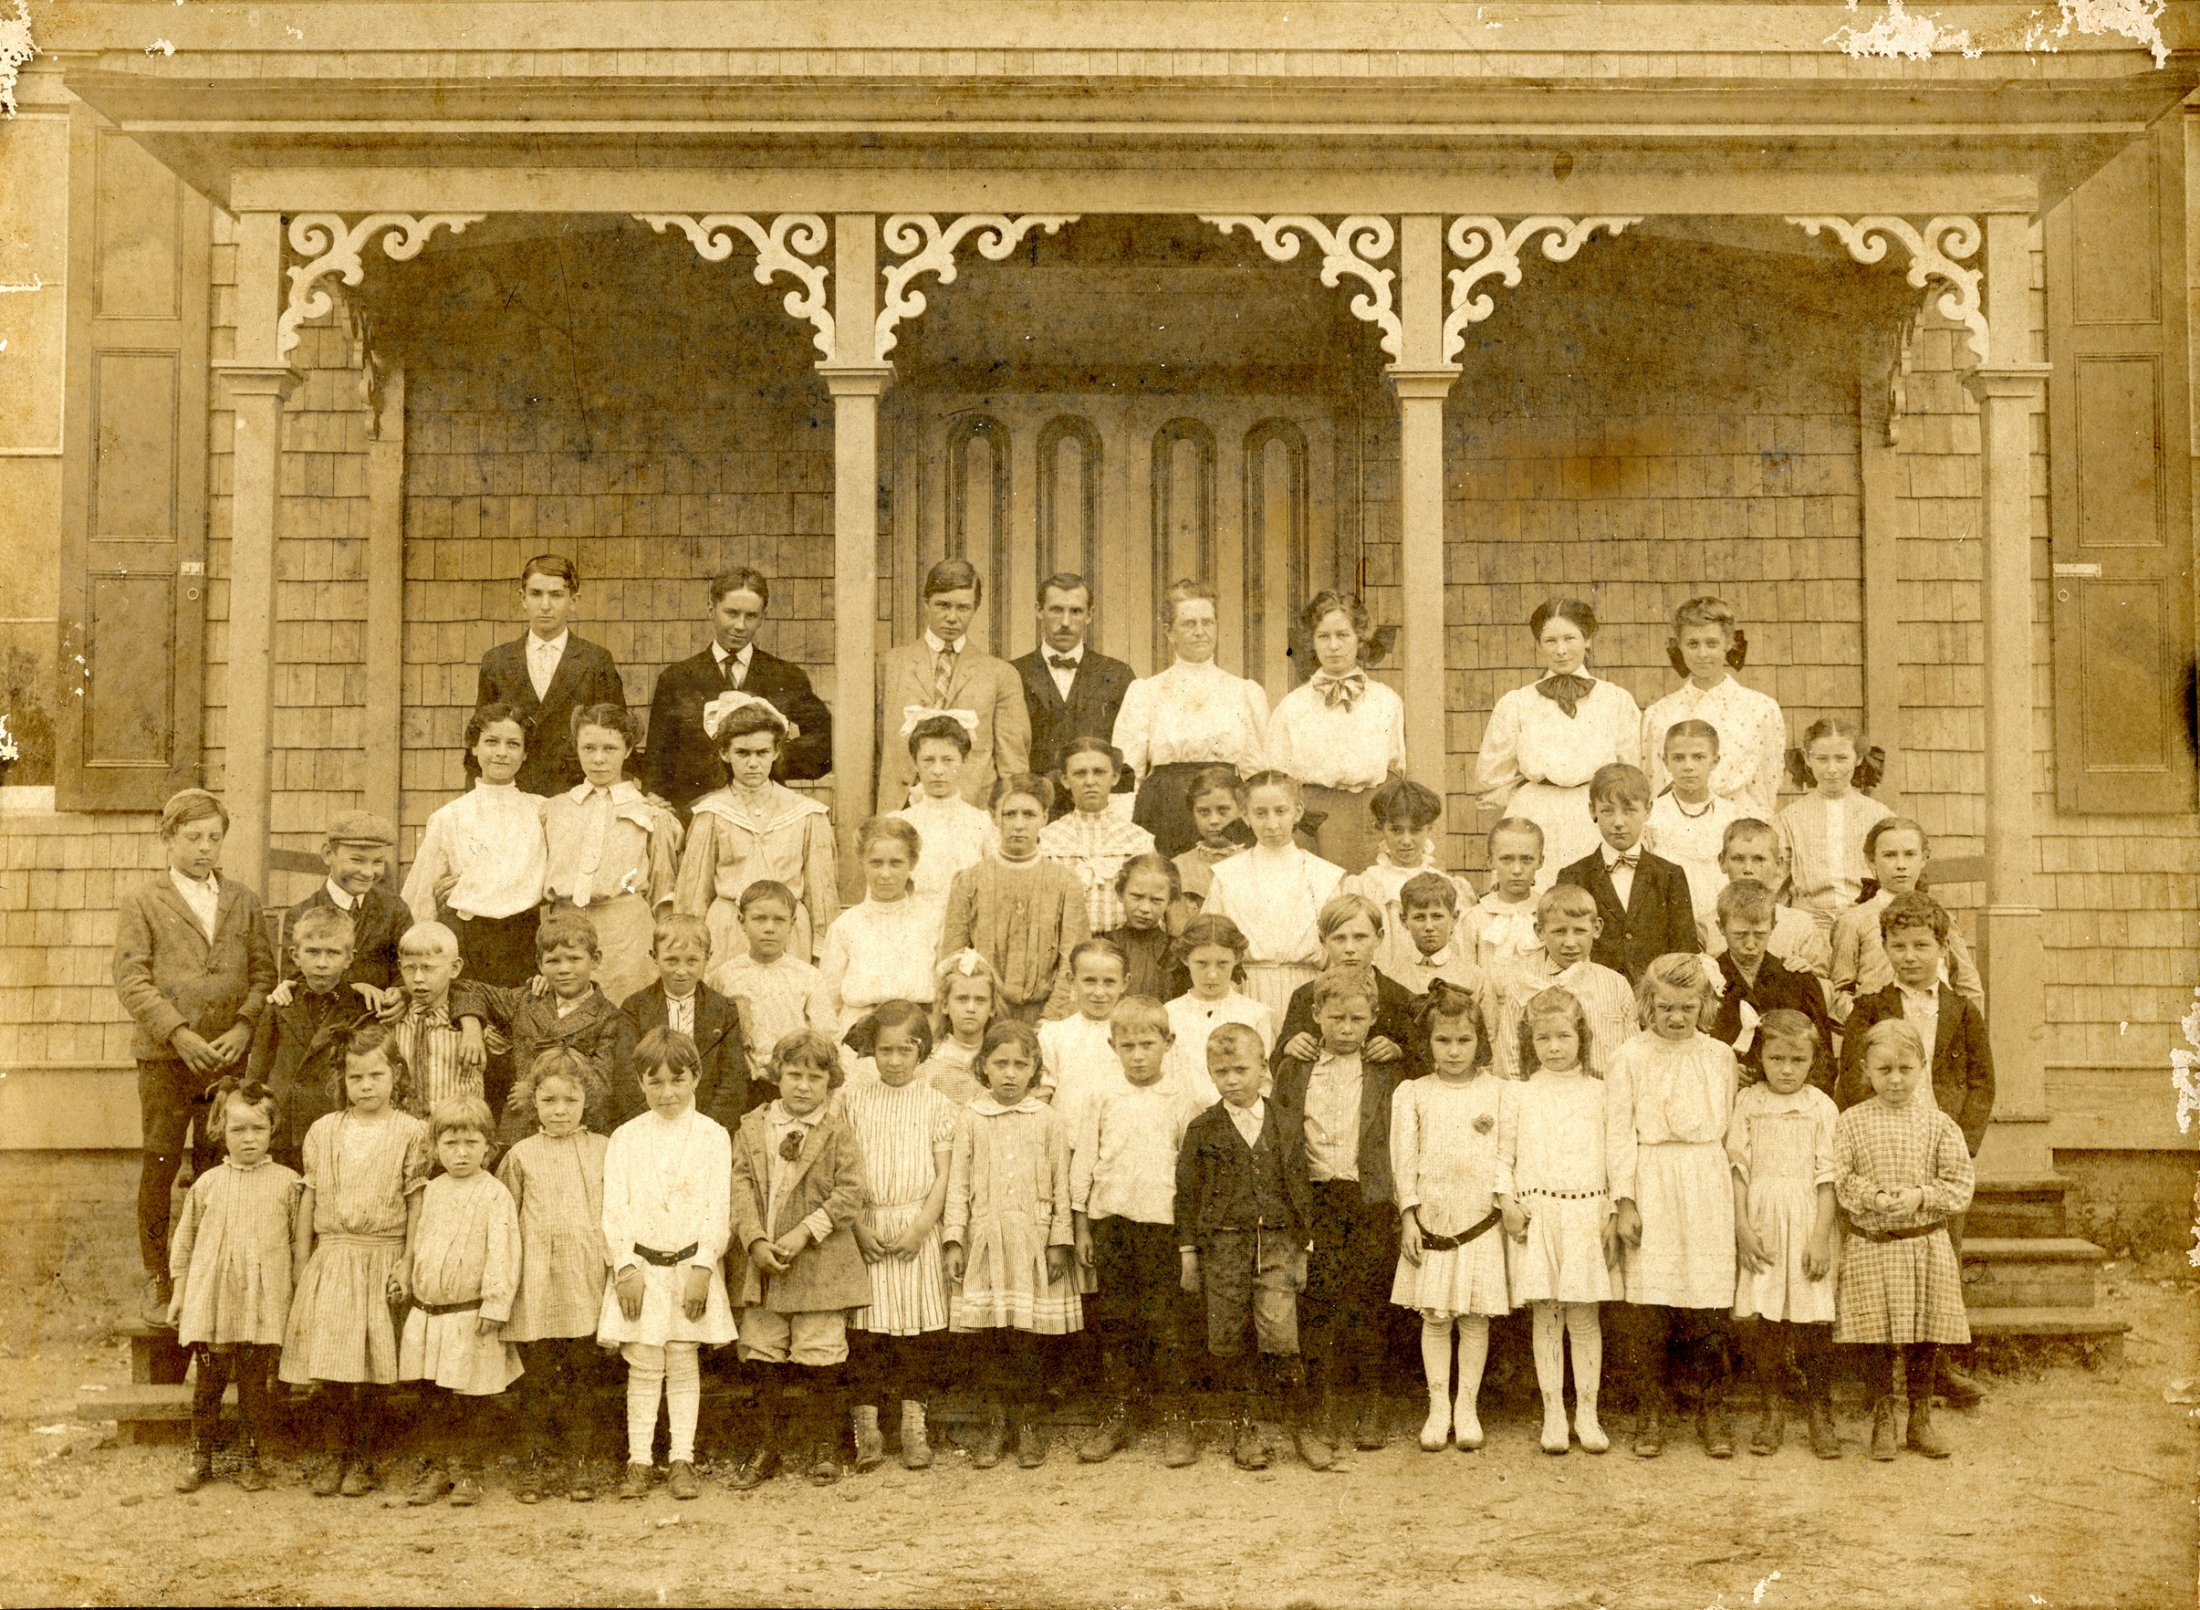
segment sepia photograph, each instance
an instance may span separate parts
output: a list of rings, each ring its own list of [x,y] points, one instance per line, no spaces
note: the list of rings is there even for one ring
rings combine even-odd
[[[0,0],[0,1604],[2070,1610],[2200,1603],[2200,0]]]

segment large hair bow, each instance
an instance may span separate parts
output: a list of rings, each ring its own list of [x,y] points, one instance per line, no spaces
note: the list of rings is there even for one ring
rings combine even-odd
[[[703,713],[703,726],[707,737],[715,741],[726,721],[736,712],[750,706],[761,707],[784,736],[792,728],[789,720],[769,699],[740,690],[729,690],[716,696],[705,705]]]
[[[980,719],[974,709],[946,708],[920,704],[905,705],[900,733],[906,739],[922,721],[941,716],[953,720],[975,739]]]

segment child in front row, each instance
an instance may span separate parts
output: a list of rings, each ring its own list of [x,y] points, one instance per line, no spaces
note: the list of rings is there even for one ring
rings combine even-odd
[[[572,1502],[589,1502],[596,1496],[590,1470],[595,1415],[591,1411],[601,1353],[595,1342],[609,1270],[601,1220],[608,1137],[583,1127],[587,1110],[603,1102],[595,1066],[571,1048],[555,1048],[540,1055],[513,1091],[512,1104],[533,1115],[534,1129],[501,1157],[496,1173],[516,1204],[521,1248],[520,1274],[503,1335],[518,1348],[523,1374],[525,1453],[516,1497],[524,1504],[538,1503],[549,1484],[551,1464],[560,1452],[571,1461],[565,1493]]]
[[[720,1268],[730,1227],[731,1141],[723,1127],[695,1109],[700,1067],[694,1043],[686,1034],[654,1029],[635,1047],[635,1071],[648,1109],[613,1132],[605,1154],[602,1215],[603,1236],[612,1279],[604,1291],[597,1333],[599,1343],[618,1349],[628,1368],[626,1400],[628,1460],[618,1493],[621,1499],[646,1498],[652,1475],[652,1448],[660,1400],[665,1404],[669,1430],[667,1489],[676,1500],[701,1496],[692,1451],[700,1404],[699,1347],[734,1341],[736,1330]]]
[[[852,1124],[831,1096],[844,1080],[838,1045],[824,1034],[805,1029],[782,1038],[771,1055],[779,1099],[744,1115],[732,1145],[732,1243],[743,1250],[740,1355],[759,1382],[758,1402],[763,1421],[759,1442],[732,1479],[736,1490],[754,1489],[783,1465],[798,1466],[817,1487],[839,1480],[838,1433],[845,1417],[840,1394],[848,1353],[846,1313],[869,1302],[872,1286],[853,1228],[866,1194],[864,1155]]]
[[[1520,965],[1489,980],[1486,987],[1497,1009],[1493,1034],[1498,1070],[1510,1078],[1526,1078],[1534,1069],[1520,1059],[1520,1033],[1525,1007],[1534,996],[1551,987],[1564,988],[1581,1006],[1592,1032],[1581,1053],[1590,1073],[1602,1078],[1615,1051],[1636,1031],[1637,999],[1624,978],[1590,959],[1600,922],[1592,896],[1576,886],[1560,882],[1545,892],[1538,903],[1537,929],[1542,949]]]
[[[1563,1400],[1564,1352],[1570,1341],[1576,1392],[1574,1434],[1587,1452],[1603,1454],[1611,1445],[1598,1417],[1603,1349],[1600,1305],[1618,1295],[1618,1251],[1607,1157],[1607,1085],[1589,1074],[1595,1033],[1579,999],[1555,985],[1532,996],[1519,1016],[1516,1055],[1534,1070],[1514,1098],[1509,1126],[1500,1136],[1497,1200],[1508,1236],[1512,1300],[1531,1309],[1534,1361],[1544,1412],[1541,1445],[1548,1454],[1565,1454],[1570,1446]]]
[[[1178,1081],[1195,1090],[1207,1073],[1207,1044],[1213,1032],[1227,1022],[1249,1027],[1260,1040],[1264,1064],[1274,1043],[1275,1017],[1269,1009],[1238,989],[1246,947],[1245,938],[1229,918],[1201,913],[1188,920],[1176,946],[1189,987],[1183,993],[1166,1001],[1172,1036],[1171,1056]]]
[[[427,1452],[406,1502],[417,1507],[432,1504],[447,1491],[454,1508],[479,1503],[487,1419],[484,1400],[500,1395],[522,1371],[516,1347],[502,1335],[517,1285],[522,1252],[517,1213],[509,1192],[484,1166],[495,1125],[487,1104],[475,1098],[456,1098],[437,1105],[429,1120],[440,1172],[428,1182],[410,1249],[412,1298],[400,1344],[400,1378],[431,1385],[438,1440],[451,1450],[450,1458]]]
[[[1477,1401],[1488,1350],[1489,1318],[1510,1311],[1503,1236],[1492,1234],[1501,1220],[1494,1196],[1500,1182],[1499,1139],[1510,1118],[1515,1084],[1488,1076],[1490,1047],[1473,994],[1440,980],[1432,985],[1418,1012],[1431,1076],[1402,1082],[1393,1093],[1390,1141],[1393,1179],[1400,1220],[1400,1256],[1391,1290],[1391,1302],[1418,1311],[1429,1412],[1418,1439],[1424,1451],[1439,1452],[1455,1434],[1462,1453],[1482,1445]],[[1452,1349],[1456,1332],[1459,1358],[1457,1398],[1452,1395]]]
[[[1774,1008],[1759,1025],[1762,1081],[1744,1086],[1736,1096],[1724,1146],[1732,1168],[1738,1264],[1733,1316],[1760,1393],[1760,1416],[1749,1445],[1755,1455],[1776,1453],[1784,1440],[1786,1364],[1791,1355],[1803,1380],[1811,1449],[1820,1458],[1838,1458],[1841,1450],[1831,1411],[1828,1349],[1835,1308],[1833,1265],[1836,1228],[1831,1152],[1837,1111],[1822,1087],[1828,1055],[1815,1023],[1797,1011]]]
[[[1638,1399],[1634,1452],[1645,1459],[1662,1453],[1673,1409],[1674,1359],[1678,1352],[1698,1394],[1698,1435],[1712,1458],[1731,1458],[1735,1446],[1725,1400],[1724,1337],[1734,1300],[1736,1252],[1730,1167],[1724,1148],[1740,1074],[1733,1050],[1701,1032],[1698,1025],[1715,996],[1708,966],[1695,954],[1673,953],[1648,966],[1638,993],[1645,1033],[1634,1036],[1613,1055],[1606,1075],[1607,1153]]]
[[[1039,854],[1039,837],[1056,794],[1049,780],[1024,773],[998,779],[991,789],[991,805],[997,836],[997,852],[957,875],[951,887],[938,947],[942,960],[965,948],[976,948],[991,964],[1001,985],[997,1013],[1031,1022],[1063,1016],[1070,1010],[1069,954],[1090,932],[1083,889],[1072,872]]]
[[[948,1321],[940,1226],[960,1105],[919,1076],[934,1042],[926,1010],[911,1001],[882,1004],[873,1015],[873,1060],[877,1078],[850,1082],[841,1099],[865,1160],[865,1204],[852,1229],[869,1274],[870,1300],[848,1318],[851,1374],[858,1377],[854,1424],[855,1466],[860,1473],[883,1461],[880,1415],[899,1409],[901,1458],[906,1469],[925,1469],[933,1462],[927,1434],[925,1400],[945,1362],[940,1353]]]
[[[1123,909],[1122,923],[1099,934],[1117,945],[1127,959],[1126,995],[1147,995],[1164,1002],[1183,992],[1187,984],[1181,965],[1176,959],[1168,915],[1181,904],[1181,885],[1176,865],[1166,858],[1151,852],[1126,859],[1116,879],[1116,892]]]
[[[343,1056],[343,1106],[317,1121],[304,1140],[304,1185],[297,1204],[293,1290],[279,1376],[290,1385],[321,1384],[314,1404],[323,1416],[329,1457],[309,1486],[315,1496],[363,1497],[381,1484],[376,1460],[386,1417],[387,1389],[399,1380],[399,1338],[391,1307],[410,1298],[410,1243],[417,1226],[431,1161],[428,1126],[403,1108],[411,1096],[411,1076],[391,1026],[371,1021],[351,1032]]]
[[[1968,1210],[1976,1180],[1971,1159],[1956,1121],[1921,1095],[1927,1074],[1924,1046],[1915,1028],[1904,1020],[1886,1019],[1861,1033],[1861,1068],[1874,1097],[1844,1111],[1835,1123],[1832,1176],[1837,1201],[1847,1220],[1837,1298],[1836,1341],[1873,1348],[1874,1417],[1870,1451],[1874,1460],[1895,1460],[1904,1436],[1897,1426],[1895,1369],[1901,1363],[1908,1390],[1907,1443],[1926,1457],[1946,1458],[1950,1450],[1931,1421],[1931,1388],[1940,1347],[1970,1342],[1957,1256],[1945,1227],[1948,1218]]]
[[[1189,1122],[1180,1149],[1174,1202],[1182,1289],[1203,1297],[1209,1353],[1230,1367],[1239,1402],[1232,1457],[1240,1469],[1266,1469],[1270,1456],[1254,1411],[1259,1397],[1268,1397],[1309,1467],[1326,1470],[1334,1457],[1317,1433],[1298,1338],[1297,1297],[1306,1287],[1314,1210],[1307,1172],[1304,1131],[1261,1095],[1266,1077],[1266,1048],[1252,1027],[1231,1021],[1217,1026],[1206,1041],[1208,1072],[1221,1098]]]
[[[1282,771],[1257,772],[1238,786],[1237,796],[1242,814],[1255,835],[1255,845],[1241,854],[1216,863],[1203,913],[1231,918],[1248,939],[1244,991],[1282,1018],[1295,991],[1311,980],[1322,963],[1322,943],[1317,923],[1325,906],[1339,890],[1343,869],[1302,849],[1293,837],[1302,812],[1298,782]]]
[[[1094,1313],[1109,1407],[1077,1453],[1082,1462],[1101,1462],[1130,1443],[1134,1411],[1160,1410],[1164,1466],[1193,1464],[1197,1449],[1183,1397],[1189,1380],[1183,1350],[1186,1331],[1174,1219],[1178,1155],[1185,1128],[1208,1102],[1166,1078],[1170,1033],[1163,1004],[1149,996],[1129,996],[1118,1004],[1109,1026],[1119,1074],[1088,1096],[1070,1129],[1070,1192],[1077,1263],[1095,1278]]]
[[[168,1317],[180,1344],[195,1356],[191,1463],[176,1490],[191,1493],[211,1478],[223,1390],[230,1380],[237,1386],[240,1429],[237,1486],[248,1492],[263,1491],[268,1483],[259,1461],[260,1441],[270,1424],[270,1392],[290,1306],[297,1220],[296,1205],[304,1183],[295,1171],[269,1158],[279,1118],[274,1097],[265,1084],[225,1079],[215,1087],[207,1119],[222,1148],[223,1164],[195,1177],[174,1231],[170,1260],[174,1289]]]
[[[967,1108],[952,1154],[943,1229],[950,1331],[973,1338],[966,1356],[985,1405],[972,1463],[980,1469],[997,1466],[1012,1430],[1020,1468],[1043,1464],[1047,1445],[1036,1419],[1047,1339],[1082,1331],[1082,1309],[1074,1274],[1074,1232],[1070,1205],[1068,1141],[1056,1112],[1035,1093],[1040,1065],[1036,1033],[1026,1020],[1005,1016],[987,1029],[977,1064],[986,1089]]]

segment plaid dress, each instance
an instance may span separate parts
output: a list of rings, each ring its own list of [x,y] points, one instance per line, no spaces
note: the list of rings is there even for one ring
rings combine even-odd
[[[1974,1188],[1974,1169],[1960,1129],[1930,1101],[1915,1096],[1907,1107],[1894,1109],[1875,1097],[1840,1114],[1834,1128],[1833,1171],[1837,1201],[1853,1232],[1843,1239],[1838,1289],[1836,1339],[1841,1342],[1888,1344],[1919,1342],[1961,1344],[1970,1342],[1958,1262],[1946,1230],[1937,1226],[1925,1235],[1878,1242],[1867,1237],[1943,1219],[1968,1209]],[[1880,1212],[1872,1206],[1877,1191],[1924,1187],[1923,1209],[1916,1215]]]
[[[1060,863],[1077,878],[1084,895],[1089,928],[1095,935],[1123,925],[1126,910],[1114,882],[1127,859],[1154,851],[1155,841],[1152,832],[1107,810],[1093,817],[1075,810],[1049,823],[1041,832],[1038,851],[1043,858]]]

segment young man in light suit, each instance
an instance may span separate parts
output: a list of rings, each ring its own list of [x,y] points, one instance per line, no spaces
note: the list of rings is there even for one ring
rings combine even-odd
[[[916,772],[903,735],[913,712],[922,715],[963,711],[975,717],[971,749],[962,769],[961,794],[983,809],[995,778],[1028,770],[1030,727],[1021,678],[1008,662],[967,645],[967,629],[982,597],[982,581],[967,560],[948,559],[931,566],[921,590],[927,627],[918,641],[888,649],[878,660],[879,740],[877,809],[883,813],[906,805]]]

